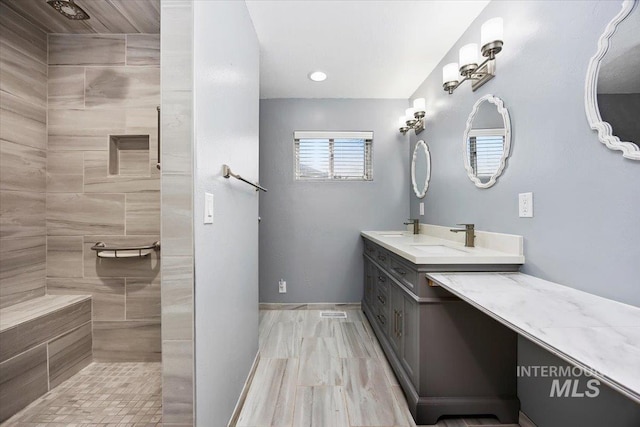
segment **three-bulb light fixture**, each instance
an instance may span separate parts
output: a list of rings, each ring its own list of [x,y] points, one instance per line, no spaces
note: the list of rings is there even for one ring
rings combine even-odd
[[[399,118],[399,130],[404,136],[410,129],[414,129],[415,133],[417,134],[424,130],[424,122],[426,103],[424,98],[419,98],[414,100],[413,107],[405,110],[405,114]]]
[[[481,40],[482,46],[481,50],[482,56],[486,58],[483,62],[478,65],[478,45],[475,43],[464,45],[459,52],[459,63],[449,63],[443,67],[443,88],[450,94],[466,80],[472,80],[472,90],[474,91],[495,76],[495,55],[499,53],[502,49],[503,43],[503,19],[499,17],[488,20],[481,26]]]

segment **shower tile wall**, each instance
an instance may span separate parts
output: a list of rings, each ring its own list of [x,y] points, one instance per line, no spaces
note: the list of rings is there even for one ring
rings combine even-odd
[[[163,243],[162,330],[163,422],[165,426],[194,426],[194,290],[193,227],[193,108],[193,0],[163,0],[161,4],[162,38],[162,140],[162,233]]]
[[[133,34],[85,35],[50,34],[48,47],[48,151],[46,181],[47,292],[51,294],[91,294],[93,298],[93,352],[95,361],[159,361],[161,353],[160,316],[160,268],[159,255],[154,253],[151,257],[124,259],[98,259],[90,247],[100,240],[110,245],[132,246],[160,240],[160,174],[157,168],[157,107],[160,103],[160,35]],[[120,157],[110,156],[111,135],[149,135],[148,149],[117,152]],[[116,157],[122,165],[117,175],[109,165]]]
[[[45,208],[45,174],[47,137],[46,128],[47,106],[47,35],[11,10],[4,3],[0,3],[0,251],[0,309],[45,294],[46,247]]]

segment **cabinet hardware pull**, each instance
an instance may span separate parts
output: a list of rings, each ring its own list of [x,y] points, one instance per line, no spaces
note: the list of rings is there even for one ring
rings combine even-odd
[[[369,253],[371,253],[375,252],[375,248],[371,247],[368,247],[367,249]]]
[[[378,260],[383,261],[383,262],[386,261],[386,256],[382,255],[378,255]]]
[[[394,334],[397,334],[397,314],[398,314],[397,310],[394,310],[394,323],[393,321]]]
[[[386,305],[386,299],[384,298],[380,295],[378,295],[377,298],[383,305]]]
[[[375,317],[377,317],[379,321],[383,324],[386,324],[386,319],[384,315],[378,315]]]
[[[402,321],[403,313],[402,311],[398,311],[398,316],[399,320],[398,325],[398,331],[397,333],[399,338],[402,337],[403,329],[403,325]]]
[[[406,275],[406,272],[403,270],[399,268],[394,268],[394,272],[395,271],[402,276]]]
[[[379,281],[382,282],[386,282],[386,277],[379,275],[378,278]]]

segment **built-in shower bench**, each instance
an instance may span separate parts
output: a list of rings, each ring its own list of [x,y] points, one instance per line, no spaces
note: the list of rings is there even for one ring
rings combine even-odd
[[[521,273],[428,273],[427,278],[434,285],[438,285],[555,355],[586,372],[636,402],[640,403],[640,326],[640,308],[618,302]]]
[[[59,384],[90,363],[92,358],[92,327],[91,323],[92,305],[91,297],[87,295],[46,295],[0,309],[0,422],[4,421],[34,400]]]

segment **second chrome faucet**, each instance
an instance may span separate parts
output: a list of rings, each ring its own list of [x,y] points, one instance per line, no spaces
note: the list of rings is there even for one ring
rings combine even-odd
[[[456,224],[458,225],[465,226],[465,228],[461,229],[450,229],[450,231],[456,233],[461,232],[465,232],[465,247],[474,247],[475,241],[475,233],[474,224]]]
[[[420,228],[419,219],[408,219],[409,222],[404,222],[405,225],[413,225],[413,234],[420,234]]]

